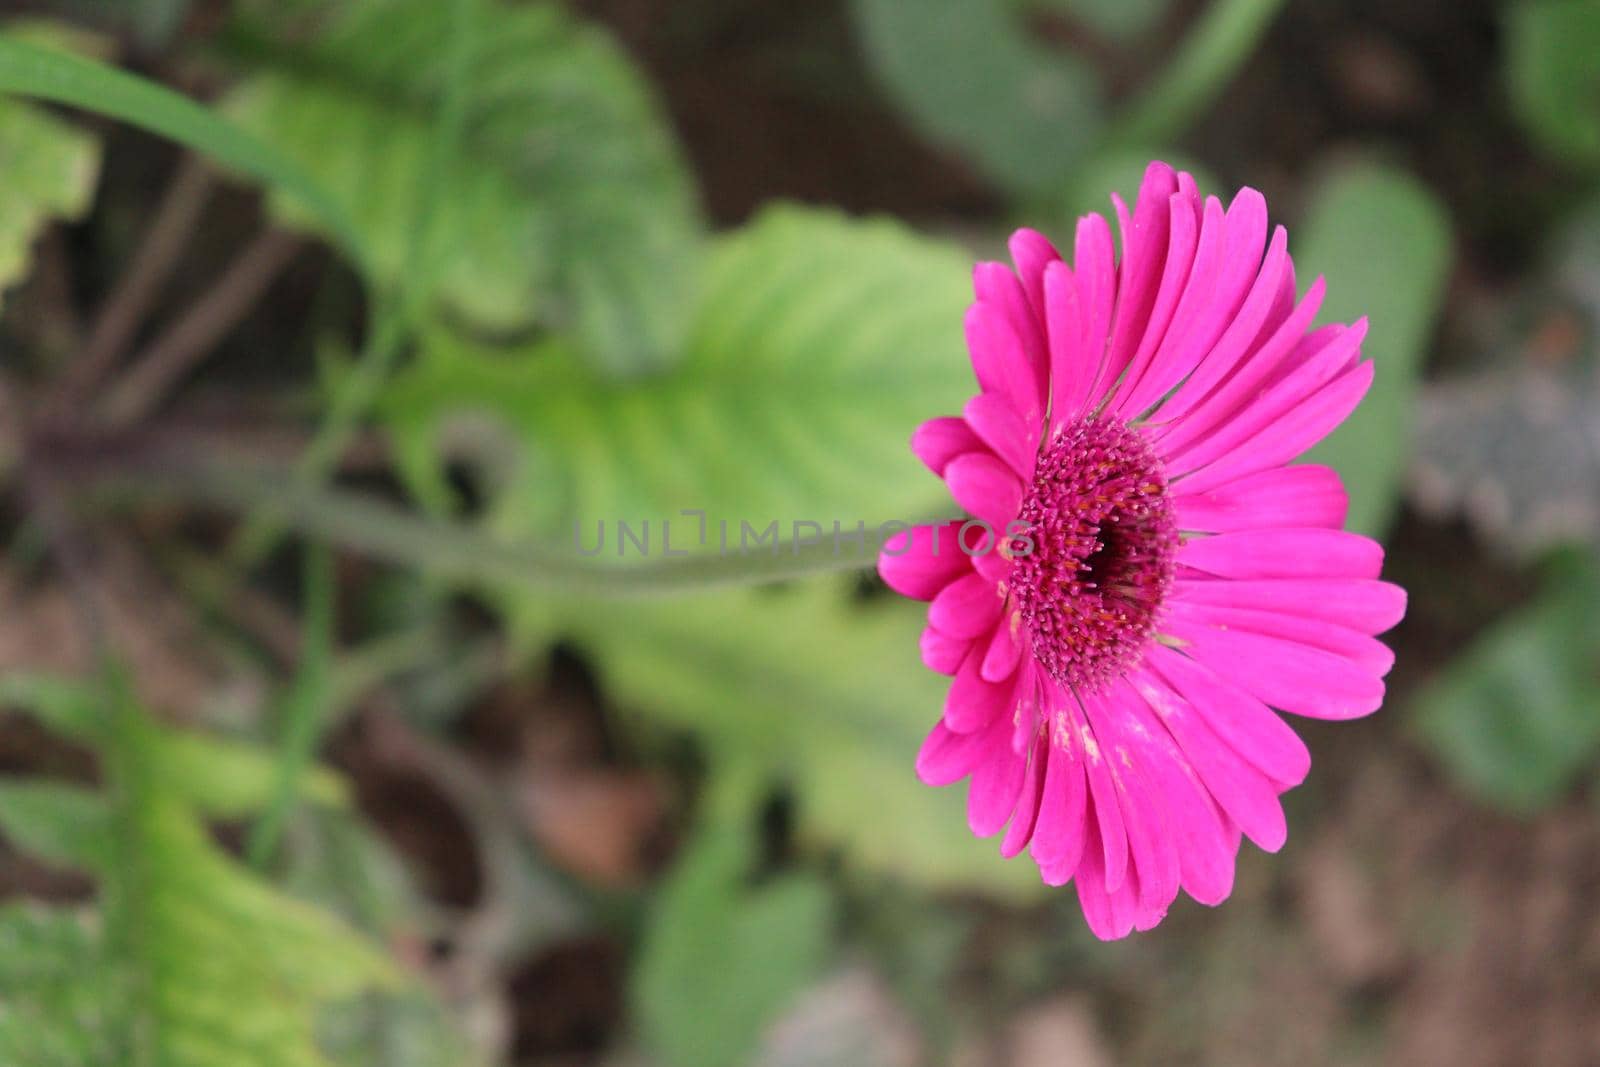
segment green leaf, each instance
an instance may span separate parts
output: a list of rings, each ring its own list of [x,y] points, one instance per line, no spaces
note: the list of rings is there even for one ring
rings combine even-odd
[[[1409,450],[1412,406],[1452,256],[1450,219],[1437,197],[1413,177],[1375,164],[1344,169],[1325,182],[1317,193],[1294,248],[1297,273],[1304,279],[1324,275],[1328,288],[1319,321],[1350,322],[1367,315],[1371,325],[1362,351],[1375,362],[1375,383],[1355,414],[1307,456],[1308,461],[1329,464],[1340,471],[1350,496],[1349,527],[1379,537],[1392,521]]]
[[[91,204],[100,163],[100,146],[97,138],[20,101],[0,98],[0,188],[5,189],[0,201],[0,293],[27,275],[32,246],[44,227],[52,220],[75,220],[83,216]]]
[[[1020,900],[1034,896],[1042,884],[1030,861],[1001,859],[996,841],[975,839],[968,828],[963,785],[937,790],[921,784],[913,770],[916,752],[938,718],[948,680],[924,668],[919,657],[920,609],[902,601],[856,602],[836,579],[771,590],[749,590],[622,605],[596,602],[552,608],[555,629],[593,656],[608,694],[625,706],[698,734],[709,750],[711,765],[725,773],[758,772],[793,784],[801,834],[822,845],[842,847],[847,861],[934,889],[977,889]]]
[[[89,871],[104,865],[110,853],[112,830],[109,809],[103,798],[91,790],[52,781],[0,778],[0,829],[15,848],[59,866]]]
[[[1075,55],[1051,52],[1033,42],[1003,0],[853,0],[854,19],[867,57],[890,96],[930,138],[965,151],[995,181],[1015,192],[1045,192],[1067,175],[1093,143],[1100,124],[1099,92],[1089,67]]]
[[[330,232],[337,234],[359,262],[366,256],[343,210],[289,161],[201,105],[153,83],[84,58],[22,41],[11,35],[0,35],[0,92],[35,97],[117,119],[183,144],[221,163],[288,191]]]
[[[330,1061],[340,1067],[475,1067],[488,1063],[464,1036],[443,1004],[420,989],[374,994],[359,1001],[334,1006],[324,1013],[320,1033]]]
[[[1149,30],[1170,7],[1170,0],[1010,0],[1011,6],[1024,13],[1039,12],[1057,14],[1086,23],[1099,32],[1124,41],[1134,38]]]
[[[326,1061],[316,1047],[315,1030],[319,1007],[395,980],[389,965],[368,944],[328,914],[275,891],[217,848],[153,755],[160,741],[132,707],[117,712],[115,735],[108,752],[114,786],[117,854],[104,876],[108,951],[124,964],[129,976],[129,1012],[137,1063],[176,1067],[321,1067]]]
[[[1530,133],[1546,151],[1562,159],[1588,167],[1600,166],[1600,62],[1600,6],[1590,0],[1528,0],[1510,5],[1507,14],[1507,78],[1515,111]]]
[[[1572,553],[1559,561],[1535,601],[1511,614],[1474,641],[1417,699],[1414,722],[1425,740],[1452,775],[1487,802],[1514,812],[1531,813],[1557,799],[1595,759],[1600,747],[1600,626],[1593,607],[1600,602],[1600,566],[1586,554]]]
[[[449,504],[443,459],[451,442],[466,442],[491,461],[485,522],[497,535],[573,547],[575,521],[583,524],[583,547],[593,549],[596,522],[607,523],[605,554],[594,562],[617,561],[616,521],[652,524],[652,555],[661,556],[661,521],[672,520],[673,551],[696,547],[699,522],[681,509],[707,512],[707,542],[715,552],[724,519],[732,549],[746,520],[759,532],[773,521],[786,541],[796,521],[816,522],[830,536],[832,521],[853,532],[856,522],[915,521],[948,504],[941,485],[911,455],[906,443],[920,420],[958,411],[973,389],[960,320],[970,298],[968,258],[954,247],[912,235],[891,221],[853,221],[829,211],[779,206],[719,243],[708,265],[707,287],[689,330],[686,361],[669,376],[638,383],[602,382],[557,349],[506,351],[471,345],[441,331],[425,339],[422,357],[393,383],[383,409],[410,485],[435,510]]]
[[[744,884],[752,862],[752,849],[745,831],[715,824],[702,832],[678,863],[658,899],[634,977],[634,992],[646,1039],[669,1067],[733,1067],[748,1060],[764,1027],[800,993],[821,968],[828,948],[833,906],[825,885],[814,876],[791,874],[749,888]]]
[[[219,849],[189,804],[165,754],[169,739],[130,704],[104,709],[105,725],[96,735],[111,779],[108,798],[41,783],[9,784],[0,795],[0,823],[25,846],[84,863],[100,876],[105,934],[82,938],[56,919],[31,926],[0,922],[0,938],[29,936],[44,947],[32,965],[40,973],[19,1006],[0,1009],[0,1048],[10,1053],[2,1062],[105,1067],[328,1067],[315,1038],[322,1007],[398,981],[388,961],[330,914],[280,894]],[[116,1054],[63,1059],[57,1028],[16,1025],[14,1016],[61,1018],[63,994],[80,997],[70,1009],[83,1044]],[[100,983],[91,996],[45,980],[65,966]],[[0,965],[0,988],[17,980],[9,958]],[[54,958],[47,949],[72,952],[67,962]]]
[[[113,1067],[122,1063],[115,1040],[116,1028],[107,1014],[114,1002],[114,976],[102,954],[98,924],[90,917],[69,911],[14,904],[0,907],[0,1062],[12,1067]]]
[[[222,819],[235,818],[261,810],[272,800],[278,787],[279,771],[271,753],[251,743],[152,724],[149,729],[153,747],[150,758],[158,761],[185,800],[207,816]],[[98,746],[104,743],[106,723],[103,695],[95,685],[62,677],[13,673],[0,678],[0,704],[27,711],[43,724],[72,739]],[[323,767],[309,773],[300,784],[303,797],[321,805],[338,806],[347,802],[347,790],[343,779]]]
[[[539,323],[574,332],[594,366],[618,375],[663,367],[675,357],[685,309],[692,303],[699,224],[688,178],[668,129],[643,80],[600,29],[576,23],[556,4],[509,5],[483,2],[476,16],[475,46],[464,103],[462,149],[443,175],[448,194],[438,205],[430,270],[438,299],[479,327],[506,332]],[[244,39],[238,48],[258,73],[235,91],[224,106],[231,115],[314,173],[355,220],[378,280],[395,285],[408,264],[411,228],[428,179],[428,147],[449,67],[443,48],[455,11],[432,0],[384,0],[339,6],[339,15],[316,42],[284,44],[265,38]],[[284,202],[274,202],[282,218],[299,226],[313,222]]]

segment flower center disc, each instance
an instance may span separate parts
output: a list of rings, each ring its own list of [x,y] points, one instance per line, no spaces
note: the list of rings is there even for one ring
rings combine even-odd
[[[1064,428],[1038,460],[1035,475],[1020,512],[1033,545],[1017,537],[1009,545],[1014,556],[1009,586],[1030,636],[1035,658],[1053,678],[1082,690],[1096,690],[1121,669],[1136,663],[1153,629],[1160,606],[1170,584],[1178,535],[1163,470],[1142,436],[1120,423],[1089,419]]]

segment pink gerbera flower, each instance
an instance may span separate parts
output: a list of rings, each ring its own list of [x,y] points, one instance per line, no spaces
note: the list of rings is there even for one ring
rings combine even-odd
[[[928,667],[954,677],[941,717],[917,757],[919,777],[935,786],[969,778],[968,822],[983,837],[1006,829],[1001,853],[1029,851],[1048,884],[1074,882],[1090,929],[1107,940],[1158,924],[1181,887],[1199,902],[1216,905],[1230,894],[1240,834],[1275,852],[1287,837],[1279,796],[1308,774],[1309,750],[1274,709],[1327,720],[1357,717],[1379,708],[1393,653],[1373,638],[1403,617],[1404,590],[1378,580],[1383,552],[1373,540],[1341,530],[1348,502],[1337,473],[1324,466],[1288,465],[1353,411],[1372,381],[1373,366],[1359,357],[1367,321],[1310,329],[1324,292],[1319,278],[1300,300],[1282,226],[1270,235],[1263,196],[1247,187],[1229,205],[1199,196],[1193,179],[1158,162],[1148,168],[1132,214],[1113,196],[1124,249],[1119,263],[1106,219],[1093,213],[1079,221],[1070,265],[1041,234],[1022,229],[1009,242],[1016,266],[979,264],[965,330],[980,390],[960,417],[935,418],[918,428],[911,445],[974,521],[916,528],[886,543],[878,569],[892,589],[931,603],[921,649]]]

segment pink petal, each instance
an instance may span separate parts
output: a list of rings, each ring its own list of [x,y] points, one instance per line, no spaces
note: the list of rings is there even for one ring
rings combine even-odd
[[[995,719],[1006,715],[1013,686],[1009,682],[995,683],[985,680],[981,674],[983,647],[975,643],[959,668],[947,693],[942,719],[948,728],[958,733],[972,733],[988,727]]]
[[[1117,890],[1107,891],[1109,875],[1103,864],[1099,844],[1092,839],[1087,842],[1075,879],[1080,905],[1091,932],[1102,941],[1118,940],[1132,932],[1137,918],[1137,898],[1136,875],[1118,879]],[[1092,824],[1089,828],[1092,837],[1099,832]]]
[[[979,263],[974,270],[974,287],[979,303],[993,308],[1003,315],[1013,334],[1022,345],[1029,372],[1028,391],[1020,398],[1025,402],[1017,408],[1018,414],[1031,423],[1039,423],[1047,395],[1048,360],[1042,318],[1036,316],[1020,280],[1008,267],[999,263]]]
[[[1023,655],[1023,644],[1016,625],[1012,625],[1009,619],[996,627],[984,657],[980,673],[985,680],[999,682],[1012,676]]]
[[[1394,662],[1393,652],[1379,640],[1346,627],[1321,620],[1283,614],[1213,606],[1198,606],[1179,602],[1167,605],[1168,617],[1183,620],[1195,625],[1209,625],[1225,630],[1239,630],[1262,634],[1319,648],[1349,660],[1361,669],[1379,677],[1387,674]]]
[[[1113,687],[1104,693],[1086,695],[1083,700],[1085,712],[1105,748],[1106,764],[1115,785],[1127,837],[1132,868],[1138,870],[1139,906],[1144,913],[1163,912],[1177,894],[1180,880],[1178,854],[1166,827],[1169,818],[1144,770],[1145,750],[1126,728],[1131,714],[1126,703],[1137,695],[1122,687]]]
[[[1337,472],[1325,466],[1305,465],[1272,468],[1250,474],[1203,493],[1184,492],[1184,481],[1173,486],[1175,516],[1181,530],[1221,532],[1278,527],[1342,527],[1347,513],[1348,499]]]
[[[992,393],[1001,398],[1023,418],[1040,406],[1036,391],[1036,373],[1024,343],[1002,310],[979,300],[966,313],[965,330],[970,359],[982,391]]]
[[[1286,788],[1302,783],[1311,768],[1311,755],[1303,740],[1279,715],[1261,701],[1228,684],[1198,662],[1174,650],[1157,645],[1147,653],[1147,663],[1165,687],[1178,695],[1211,729],[1217,739],[1281,787]]]
[[[1162,629],[1186,642],[1185,652],[1269,705],[1300,715],[1329,719],[1347,719],[1369,714],[1381,705],[1385,689],[1382,680],[1348,660],[1324,650],[1260,634],[1193,625],[1170,618],[1163,622]]]
[[[1079,748],[1084,754],[1085,771],[1089,786],[1089,796],[1103,851],[1102,859],[1107,891],[1113,892],[1124,883],[1128,870],[1128,841],[1114,782],[1107,764],[1109,758],[1092,728],[1073,711],[1074,728],[1078,731]]]
[[[937,787],[953,784],[969,774],[980,750],[981,734],[957,734],[940,722],[934,726],[919,750],[915,765],[917,776],[924,784]]]
[[[961,551],[957,542],[958,522],[937,526],[925,525],[898,532],[886,539],[878,560],[878,573],[891,589],[913,599],[930,601],[951,582],[972,572],[971,564]]]
[[[1133,735],[1141,744],[1139,766],[1151,788],[1177,854],[1180,886],[1199,902],[1210,905],[1218,904],[1232,892],[1237,841],[1224,824],[1224,820],[1212,797],[1164,724],[1159,721],[1146,701],[1124,680],[1116,684],[1125,692],[1120,701]]]
[[[1253,398],[1259,395],[1269,377],[1281,361],[1289,358],[1303,341],[1321,305],[1326,285],[1319,277],[1292,313],[1279,323],[1276,330],[1247,352],[1240,352],[1231,375],[1203,400],[1170,424],[1160,440],[1160,451],[1172,470],[1187,471],[1200,466],[1226,451],[1248,434],[1243,432],[1231,433],[1233,417]]]
[[[1037,732],[1029,749],[1028,765],[1015,810],[1000,849],[1002,857],[1011,858],[1019,854],[1028,844],[1033,835],[1046,777],[1049,744],[1044,732]]]
[[[950,637],[971,639],[987,634],[999,619],[1003,602],[994,585],[976,574],[969,574],[946,586],[931,602],[928,616],[930,624]]]
[[[1009,580],[1012,565],[1012,561],[1000,553],[999,548],[1004,534],[1004,528],[994,528],[995,538],[989,538],[988,531],[979,526],[973,526],[964,542],[974,569],[994,586],[998,588]]]
[[[1276,853],[1287,839],[1287,827],[1274,783],[1219,740],[1210,725],[1219,716],[1201,713],[1147,671],[1134,677],[1133,684],[1157,714],[1179,746],[1203,785],[1220,807],[1259,848]]]
[[[1101,215],[1092,214],[1079,219],[1076,238],[1074,269],[1083,325],[1078,343],[1072,356],[1077,365],[1071,371],[1072,379],[1088,382],[1081,390],[1082,402],[1055,404],[1050,415],[1052,432],[1090,406],[1097,395],[1096,383],[1101,379],[1118,292],[1118,278],[1109,226]],[[1062,374],[1058,351],[1052,347],[1052,375]],[[1058,311],[1053,299],[1050,307],[1053,317]],[[1047,291],[1051,283],[1047,270]]]
[[[1136,349],[1107,408],[1107,412],[1127,419],[1140,412],[1130,404],[1138,386],[1166,338],[1182,297],[1191,283],[1208,286],[1214,282],[1213,276],[1200,280],[1194,277],[1196,250],[1200,235],[1200,201],[1179,191],[1168,199],[1168,245],[1152,305]],[[1218,203],[1215,226],[1220,228],[1222,212]]]
[[[1097,397],[1108,395],[1132,358],[1150,322],[1168,246],[1171,212],[1170,199],[1178,188],[1177,177],[1169,166],[1156,160],[1148,166],[1129,221],[1118,197],[1113,200],[1117,204],[1124,253],[1118,274],[1118,299],[1107,357],[1101,368],[1095,391]]]
[[[1237,367],[1251,348],[1271,335],[1293,306],[1294,285],[1292,264],[1287,254],[1287,231],[1281,226],[1276,228],[1261,269],[1242,304],[1228,322],[1222,336],[1196,356],[1193,368],[1174,396],[1163,404],[1158,414],[1160,424],[1169,427],[1178,426],[1189,412],[1199,406]]]
[[[1361,535],[1340,530],[1309,528],[1278,528],[1195,537],[1184,542],[1177,554],[1177,563],[1225,578],[1378,578],[1384,553],[1379,543]]]
[[[1370,635],[1384,632],[1399,622],[1405,613],[1406,593],[1401,587],[1381,581],[1337,579],[1320,580],[1297,579],[1293,580],[1240,580],[1221,582],[1183,582],[1174,587],[1172,597],[1191,603],[1248,608],[1330,621]]]
[[[911,448],[914,454],[937,475],[942,477],[949,462],[961,454],[983,450],[983,443],[963,418],[946,416],[930,419],[919,426],[911,440]]]
[[[920,650],[924,664],[930,669],[942,674],[954,675],[972,647],[971,640],[954,638],[942,633],[932,626],[924,627],[920,640]]]
[[[945,478],[953,497],[968,513],[987,522],[997,537],[1019,513],[1023,496],[1022,485],[1015,473],[991,455],[972,453],[955,458],[947,467]]]
[[[1011,715],[1001,715],[985,733],[983,757],[974,768],[968,794],[968,816],[970,829],[979,837],[991,836],[1004,827],[1015,809],[1023,786],[1027,764],[1027,746],[1013,744],[1013,725]],[[1026,691],[1032,683],[1030,678],[1019,677],[1014,685],[1005,686],[1009,704],[1027,699]]]
[[[1044,280],[1051,383],[1051,427],[1059,427],[1064,421],[1080,416],[1088,403],[1099,360],[1099,351],[1092,348],[1087,338],[1088,325],[1079,280],[1065,262],[1055,262],[1047,267]]]
[[[1049,263],[1060,261],[1059,252],[1049,240],[1037,231],[1025,228],[1015,231],[1007,244],[1034,315],[1039,322],[1044,322],[1046,317],[1044,297],[1044,275]]]
[[[979,438],[1023,480],[1028,481],[1033,477],[1039,441],[1039,422],[1025,423],[1007,403],[992,394],[981,393],[971,398],[964,409],[964,418]]]
[[[1186,488],[1186,492],[1203,492],[1249,473],[1281,465],[1299,456],[1344,421],[1369,389],[1373,379],[1374,364],[1367,360],[1322,387],[1248,441],[1190,477],[1194,481]]]
[[[1209,199],[1189,289],[1185,293],[1161,352],[1121,410],[1132,417],[1148,410],[1188,379],[1238,316],[1252,284],[1263,269],[1262,254],[1267,232],[1267,212],[1264,198],[1252,188],[1241,189],[1224,216],[1220,238],[1213,223],[1215,198]]]
[[[1322,386],[1355,367],[1367,329],[1367,320],[1361,319],[1348,328],[1335,324],[1315,331],[1301,339],[1294,352],[1277,366],[1265,369],[1262,376],[1250,385],[1243,395],[1229,401],[1232,406],[1219,402],[1215,428],[1204,430],[1191,448],[1178,446],[1176,433],[1161,444],[1173,470],[1190,472],[1234,452],[1303,405],[1306,398],[1315,395]],[[1260,359],[1247,368],[1253,372],[1257,366],[1267,367],[1268,360]],[[1221,392],[1231,390],[1236,380],[1230,380]],[[1239,379],[1255,378],[1255,374],[1240,373]],[[1207,414],[1197,411],[1192,418],[1203,419]]]
[[[1047,731],[1050,747],[1050,756],[1044,784],[1044,792],[1030,849],[1046,881],[1052,884],[1065,884],[1077,869],[1086,836],[1087,788],[1080,753],[1067,714],[1061,711],[1050,714]]]
[[[916,760],[916,772],[920,780],[931,786],[949,785],[975,773],[986,764],[1014,756],[1010,749],[1009,736],[1009,723],[1002,719],[998,719],[985,730],[965,734],[952,731],[942,722],[936,725],[925,740]]]

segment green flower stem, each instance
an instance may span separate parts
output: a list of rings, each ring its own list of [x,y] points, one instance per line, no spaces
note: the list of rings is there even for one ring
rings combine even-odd
[[[297,485],[275,472],[180,467],[172,462],[98,479],[97,488],[110,495],[141,500],[156,499],[262,518],[277,526],[428,575],[469,584],[521,586],[543,594],[623,599],[691,593],[711,588],[775,582],[814,575],[867,569],[876,563],[872,549],[845,541],[835,544],[831,537],[765,544],[745,552],[701,552],[633,564],[608,565],[566,549],[506,542],[460,523],[421,517],[365,494],[340,489]]]
[[[332,553],[326,544],[314,543],[307,547],[304,582],[305,616],[300,660],[292,686],[284,697],[281,745],[277,763],[279,772],[277,786],[270,806],[253,827],[245,849],[248,861],[259,869],[266,867],[274,855],[285,825],[294,811],[304,777],[313,760],[330,704],[330,679],[333,654],[335,582]]]
[[[1179,134],[1193,118],[1203,111],[1253,50],[1285,0],[1216,0],[1198,21],[1155,83],[1145,90],[1112,125],[1106,140],[1106,148],[1120,148],[1160,146]]]

